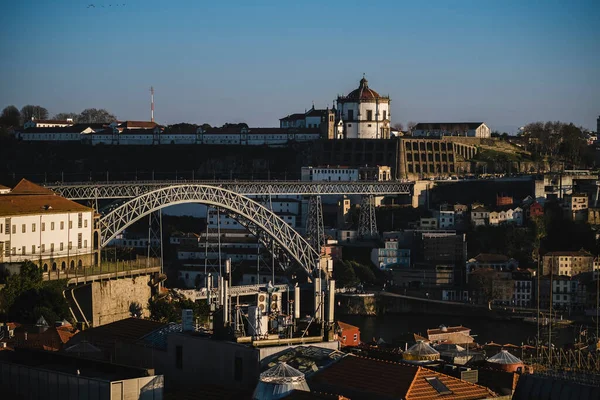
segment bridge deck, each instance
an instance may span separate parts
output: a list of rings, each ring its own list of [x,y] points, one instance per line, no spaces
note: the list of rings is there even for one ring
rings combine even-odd
[[[67,198],[74,200],[132,198],[151,191],[170,186],[193,185],[204,185],[218,187],[229,190],[242,195],[336,195],[349,194],[360,195],[369,194],[378,195],[411,194],[414,182],[406,181],[362,181],[354,182],[350,181],[330,182],[326,181],[320,182],[290,181],[218,181],[196,180],[182,181],[133,181],[65,183],[53,185],[46,185],[46,187]]]

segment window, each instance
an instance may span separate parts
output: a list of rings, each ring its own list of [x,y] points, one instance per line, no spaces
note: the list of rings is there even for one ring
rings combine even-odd
[[[88,247],[87,242],[87,240],[84,240],[84,248],[87,248]]]
[[[68,243],[68,249],[71,250],[72,250],[72,243],[70,240]]]
[[[22,233],[26,233],[26,224],[22,224]]]
[[[342,340],[345,344],[347,337],[345,335],[342,337]]]
[[[73,221],[70,220],[69,223],[69,229],[72,229],[73,227]]]
[[[64,221],[61,221],[60,224],[60,230],[64,230]]]
[[[82,228],[82,213],[78,213],[78,228]]]
[[[452,394],[453,392],[437,377],[425,377],[426,381],[440,394],[444,395],[447,394]]]
[[[59,249],[61,251],[63,251],[64,247],[64,243],[62,242],[60,242]]]
[[[183,351],[182,346],[176,346],[176,352],[175,357],[176,355],[175,365],[177,369],[183,369]]]
[[[44,231],[45,231],[45,224],[43,221],[41,224],[41,230]]]
[[[357,342],[358,340],[358,334],[354,334],[353,337],[354,342]]]
[[[41,247],[41,252],[44,253],[45,251],[45,244],[42,244]]]
[[[82,247],[82,233],[79,233],[78,236],[78,249],[81,249]]]
[[[240,357],[236,356],[234,360],[234,380],[237,381],[242,381],[243,379],[243,361],[242,357]]]
[[[35,254],[36,252],[36,247],[37,246],[33,245],[32,246],[31,254]]]
[[[36,232],[36,225],[34,222],[32,225],[32,232]]]
[[[21,251],[22,249],[22,255],[25,255],[26,253],[26,247],[24,246],[23,245]]]
[[[11,242],[10,241],[6,241],[8,242],[5,242],[5,257],[9,257],[10,255],[10,246]]]
[[[50,251],[53,252],[54,252],[54,243],[51,243],[50,247]]]
[[[370,121],[372,120],[373,113],[372,110],[367,110],[367,120]]]
[[[10,233],[9,232],[10,227],[11,223],[11,218],[6,218],[5,220],[5,224],[4,224],[6,227],[6,234]],[[0,233],[2,233],[2,230],[0,230]],[[0,226],[1,228],[1,224]]]
[[[50,228],[52,232],[55,228],[55,223],[53,222],[51,222],[50,227]]]
[[[383,113],[383,120],[386,120],[387,118],[387,110],[384,110]]]
[[[16,255],[16,247],[13,247],[11,250],[11,254],[14,255]]]
[[[87,228],[88,226],[88,220],[86,220],[88,219],[84,220],[84,228]]]
[[[12,234],[16,234],[16,225],[12,225]]]

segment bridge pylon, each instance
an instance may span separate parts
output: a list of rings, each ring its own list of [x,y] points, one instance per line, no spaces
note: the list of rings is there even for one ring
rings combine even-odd
[[[309,200],[308,215],[306,227],[306,234],[307,240],[320,255],[321,249],[325,242],[325,237],[321,196],[317,195],[318,196],[311,196]]]
[[[378,236],[375,208],[375,200],[374,195],[371,194],[362,196],[359,218],[358,234],[360,238],[367,239],[377,238]]]

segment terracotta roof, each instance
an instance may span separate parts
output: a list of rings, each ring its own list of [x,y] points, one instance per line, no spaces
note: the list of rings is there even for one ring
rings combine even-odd
[[[506,255],[489,253],[481,253],[479,254],[473,258],[477,261],[481,263],[490,263],[505,262],[509,260],[510,259]]]
[[[336,363],[309,378],[309,385],[315,389],[340,394],[353,399],[395,399],[400,398],[408,400],[415,399],[421,400],[442,398],[463,400],[496,397],[494,393],[481,386],[469,383],[453,377],[417,366],[348,355]],[[451,391],[451,394],[440,394],[426,378],[435,378]]]
[[[55,193],[51,190],[43,187],[39,185],[35,184],[28,180],[23,178],[12,190],[10,194],[13,195],[55,195]]]
[[[368,87],[368,81],[363,77],[360,82],[359,87],[351,92],[346,97],[346,99],[353,100],[373,100],[377,99],[384,98],[383,96]]]
[[[76,335],[75,340],[79,341],[86,340],[91,343],[106,342],[114,342],[118,341],[128,343],[133,343],[150,333],[167,325],[167,324],[160,322],[144,319],[132,318],[128,318],[123,320],[118,321],[83,331]]]
[[[342,331],[346,330],[350,330],[359,329],[358,327],[352,325],[339,321],[337,321],[337,323]]]
[[[10,193],[0,196],[0,216],[6,216],[38,214],[50,214],[72,212],[89,212],[93,210],[75,202],[56,195],[43,195],[21,196]]]
[[[153,128],[157,125],[155,122],[147,121],[123,121],[117,126],[120,128],[126,128],[130,129],[133,128]]]
[[[62,349],[64,344],[68,342],[78,331],[70,325],[60,326],[61,327],[50,326],[44,332],[39,332],[37,326],[26,326],[22,325],[15,329],[14,336],[8,342],[12,347],[19,348],[31,348],[42,349],[52,351],[57,351]],[[25,339],[25,332],[27,332],[27,339]]]

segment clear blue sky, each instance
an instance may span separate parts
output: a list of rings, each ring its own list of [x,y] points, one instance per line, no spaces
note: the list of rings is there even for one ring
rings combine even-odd
[[[105,0],[19,0],[2,5],[0,17],[0,106],[38,104],[47,107],[51,113],[78,112],[87,107],[106,108],[120,119],[149,120],[149,86],[155,86],[156,119],[160,123],[192,122],[219,125],[225,122],[246,122],[252,126],[277,126],[280,117],[309,108],[313,100],[317,107],[331,106],[336,95],[354,90],[364,71],[372,88],[392,98],[392,122],[484,120],[494,129],[514,131],[519,125],[538,120],[570,121],[593,130],[600,111],[600,0],[555,1],[551,0],[421,1],[261,1]]]

